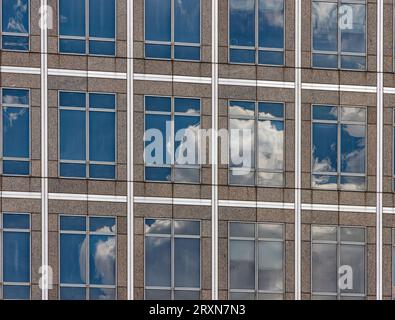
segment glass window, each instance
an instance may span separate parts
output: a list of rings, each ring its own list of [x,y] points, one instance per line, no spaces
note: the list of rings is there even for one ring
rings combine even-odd
[[[366,0],[312,0],[312,63],[313,67],[322,68],[334,68],[356,70],[366,70]]]
[[[312,226],[311,262],[312,298],[314,300],[331,300],[365,299],[366,258],[365,253],[365,229],[353,227],[319,226]]]
[[[116,51],[115,46],[115,39],[116,25],[115,20],[116,0],[59,0],[59,52],[73,54],[86,54],[106,56],[114,56]]]
[[[200,0],[145,0],[145,57],[156,59],[197,60],[196,61],[200,60]]]
[[[28,51],[30,46],[29,43],[30,8],[29,0],[0,0],[1,10],[1,50],[24,51]]]
[[[255,185],[269,187],[280,187],[284,185],[284,141],[285,137],[284,133],[285,129],[284,122],[284,104],[275,102],[267,102],[229,101],[229,183],[233,185]]]
[[[160,97],[156,96],[145,96],[145,134],[144,138],[145,144],[145,181],[168,182],[200,183],[199,141],[200,117],[200,99]]]
[[[284,226],[279,224],[253,223],[232,223],[229,224],[229,299],[236,300],[278,300],[283,299],[284,289]]]
[[[59,116],[60,156],[59,173],[61,177],[101,179],[106,180],[115,179],[116,139],[116,94],[67,92],[62,92],[59,92]]]
[[[284,38],[285,34],[284,27],[285,18],[284,15],[284,0],[229,0],[229,61],[235,63],[240,63],[270,65],[284,65]]]
[[[30,214],[8,213],[4,213],[0,215],[0,299],[11,300],[29,300],[31,295],[31,265],[30,261],[31,257],[30,222]]]
[[[356,107],[342,107],[319,105],[312,105],[312,187],[323,189],[337,189],[353,191],[365,191],[366,175],[366,108]]]
[[[1,100],[2,122],[1,121],[2,133],[2,173],[5,175],[13,175],[24,176],[30,174],[30,110],[29,106],[30,100],[30,94],[29,90],[21,89],[13,89],[1,88]]]
[[[201,286],[200,281],[200,251],[200,221],[174,220],[168,220],[146,219],[145,222],[145,300],[196,300],[200,299],[200,290]]]
[[[60,291],[59,295],[61,300],[115,300],[116,296],[116,256],[117,252],[116,233],[116,219],[111,217],[62,216],[60,218],[60,237],[59,241],[60,253]]]

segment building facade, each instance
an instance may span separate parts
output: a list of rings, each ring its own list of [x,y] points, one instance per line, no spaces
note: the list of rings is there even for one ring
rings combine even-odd
[[[394,4],[389,0],[1,0],[0,85],[1,90],[0,227],[0,299],[287,299],[392,299],[395,295],[395,139],[395,72]],[[212,142],[198,148],[199,156],[203,150],[207,161],[178,162],[184,130],[207,129]],[[213,139],[218,133],[248,128],[253,149],[247,174],[236,161],[220,161],[232,154],[240,154],[240,145],[231,140],[224,146],[223,139]],[[145,131],[152,129],[171,133],[162,150],[170,160],[163,163],[147,162]],[[181,130],[181,140],[174,138]]]

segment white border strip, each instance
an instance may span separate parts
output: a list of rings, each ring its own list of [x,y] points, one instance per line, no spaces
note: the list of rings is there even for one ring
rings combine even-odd
[[[97,78],[111,79],[126,80],[127,77],[125,73],[114,72],[96,71],[77,70],[61,69],[48,69],[48,75],[51,76],[57,76],[76,77]]]
[[[24,67],[6,66],[0,66],[0,72],[3,73],[25,74],[41,75],[41,68]]]
[[[42,300],[48,300],[49,270],[49,257],[48,250],[49,246],[48,241],[48,79],[47,75],[48,69],[48,32],[47,27],[48,13],[47,0],[41,0],[41,26],[40,24],[41,32],[41,71],[40,69],[41,77],[41,193],[42,215],[41,219],[42,227],[41,232],[42,260],[41,271],[42,283],[45,285],[41,288],[42,292]]]
[[[296,85],[292,82],[273,81],[265,80],[258,80],[240,79],[236,79],[220,78],[219,80],[219,84],[221,85],[238,86],[261,87],[276,88],[283,88],[294,89]]]
[[[180,205],[201,206],[211,206],[211,199],[192,199],[176,198],[172,198],[150,197],[134,197],[134,199],[135,203],[144,204],[153,204],[174,205]]]
[[[301,186],[301,157],[302,153],[301,149],[301,145],[302,131],[301,133],[302,121],[301,110],[302,104],[301,99],[302,91],[301,68],[302,67],[301,58],[302,51],[301,46],[302,37],[301,32],[302,6],[302,0],[295,0],[295,200],[294,198],[295,204],[295,300],[301,300],[301,252]]]
[[[376,213],[376,207],[363,206],[341,205],[316,204],[302,204],[302,210],[318,211],[337,212],[346,212],[365,213]]]
[[[218,23],[218,0],[212,0],[212,41],[211,45],[212,49],[212,98],[212,142],[211,144],[212,148],[211,152],[212,156],[212,215],[212,263],[212,300],[219,300],[219,261],[218,256],[219,252],[218,245],[219,240],[218,227],[218,149],[218,97],[219,75],[219,69],[218,65],[219,61],[218,56],[218,48],[219,44],[218,39],[218,32],[219,28]]]
[[[127,3],[127,300],[134,300],[134,183],[133,185],[134,177],[134,110],[133,106],[134,100],[134,85],[133,78],[134,68],[133,64],[134,50],[134,4],[133,0],[128,0]]]
[[[260,208],[275,209],[294,210],[295,208],[294,204],[292,203],[272,202],[250,201],[227,200],[226,200],[219,200],[219,206],[222,207],[248,208]]]
[[[211,85],[211,78],[207,77],[202,77],[182,76],[170,75],[148,74],[136,74],[138,73],[134,74],[134,80],[139,81],[148,81],[169,82],[187,83],[202,84],[206,84]]]
[[[349,92],[370,93],[376,93],[376,87],[370,86],[345,85],[328,84],[314,83],[302,83],[302,89],[305,90],[309,90],[330,91]]]
[[[50,201],[51,200],[55,200],[76,201],[80,201],[101,202],[124,203],[127,203],[127,197],[125,196],[102,195],[82,194],[76,194],[54,193],[49,193],[48,197]]]
[[[383,84],[383,51],[384,41],[383,36],[384,24],[383,20],[384,12],[384,5],[383,0],[377,0],[377,107],[376,105],[377,113],[377,147],[376,184],[377,188],[376,199],[376,260],[376,300],[382,300],[383,296],[383,194],[382,196],[383,188],[383,122],[384,124],[383,115],[383,99],[384,95]]]
[[[1,194],[1,198],[14,199],[40,199],[41,201],[41,192],[22,192],[6,191],[2,191]]]

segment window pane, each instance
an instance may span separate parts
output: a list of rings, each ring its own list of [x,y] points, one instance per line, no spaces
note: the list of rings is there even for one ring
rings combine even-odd
[[[90,238],[90,284],[99,285],[115,285],[115,274],[116,270],[115,266],[116,260],[116,238],[113,236],[91,235]]]
[[[344,121],[348,121],[361,122],[365,123],[366,119],[366,109],[364,108],[344,107],[343,107],[339,110],[341,110],[341,120]]]
[[[313,175],[312,176],[312,187],[315,188],[330,190],[337,189],[338,184],[337,180],[337,176],[314,175]]]
[[[312,13],[313,35],[313,50],[330,51],[337,51],[338,18],[337,9],[337,3],[313,2],[312,5]]]
[[[89,219],[89,228],[91,232],[110,233],[115,233],[116,231],[116,219],[114,218],[104,218],[106,217],[100,218],[93,217]]]
[[[229,104],[229,116],[235,116],[250,117],[254,117],[255,115],[255,104],[254,102],[242,101],[231,101]]]
[[[30,169],[30,163],[26,161],[8,161],[4,160],[3,163],[3,174],[6,175],[29,175]]]
[[[60,299],[63,300],[86,300],[86,289],[84,288],[63,287],[62,287],[60,289]]]
[[[155,165],[172,164],[172,151],[169,145],[171,146],[171,117],[166,115],[146,114],[145,117],[145,165],[151,166]]]
[[[71,164],[61,163],[60,166],[60,176],[63,177],[83,178],[86,178],[86,165],[84,164]]]
[[[284,166],[284,123],[281,121],[276,121],[258,120],[258,129],[257,140],[258,148],[258,168],[266,170],[283,170]]]
[[[29,49],[29,37],[3,35],[2,40],[2,48],[5,50],[26,51],[30,50]]]
[[[200,239],[175,238],[174,250],[175,250],[174,254],[175,273],[175,286],[177,287],[200,288]]]
[[[89,293],[89,299],[92,300],[115,300],[116,298],[116,294],[115,289],[107,288],[90,288]]]
[[[145,55],[147,58],[162,59],[170,59],[171,57],[171,46],[169,45],[145,44]]]
[[[230,223],[229,226],[230,229],[229,232],[230,237],[238,237],[255,238],[255,224],[249,223]]]
[[[23,158],[29,158],[30,150],[30,125],[29,108],[9,107],[3,107],[3,152],[4,157]]]
[[[257,179],[258,179],[257,183],[259,186],[276,187],[280,187],[284,186],[284,178],[283,173],[260,172],[259,172],[257,172]]]
[[[194,46],[182,46],[176,45],[174,48],[174,58],[180,60],[200,60],[200,47]],[[163,58],[168,58],[168,56],[164,56]]]
[[[338,57],[337,55],[319,54],[313,54],[313,58],[312,56],[313,62],[313,66],[319,68],[338,68]]]
[[[312,288],[313,292],[336,293],[337,291],[337,255],[336,244],[316,244],[312,243]]]
[[[284,44],[284,0],[259,0],[259,47],[270,48],[283,48]]]
[[[365,15],[366,5],[347,4],[346,8],[349,8],[350,12],[349,14],[352,14],[352,28],[340,28],[341,32],[341,48],[342,52],[347,52],[366,53],[366,34],[365,30],[366,24],[366,19]],[[343,13],[347,15],[347,12]]]
[[[150,167],[146,167],[145,170],[145,180],[147,181],[166,182],[170,182],[172,178],[171,169],[172,168],[162,168],[156,167],[158,168]]]
[[[60,158],[63,160],[79,160],[84,161],[86,158],[86,115],[85,111],[80,111],[60,110]]]
[[[229,295],[229,300],[255,300],[255,293],[245,292],[230,292]]]
[[[365,177],[345,176],[341,176],[340,181],[340,186],[342,190],[355,191],[364,191],[366,188],[366,184]]]
[[[284,63],[284,55],[283,51],[274,51],[260,50],[258,53],[258,62],[259,64],[272,65],[283,65]]]
[[[283,238],[284,227],[282,225],[270,224],[258,224],[258,237],[260,238],[271,239],[275,239],[282,240]]]
[[[171,221],[169,220],[162,220],[146,219],[145,222],[145,233],[148,234],[165,234],[170,235],[171,233]]]
[[[251,186],[255,185],[255,172],[253,169],[245,168],[247,169],[241,168],[231,168],[229,174],[229,184],[232,185]]]
[[[174,171],[174,182],[193,183],[199,183],[200,181],[200,170],[198,167],[197,169],[191,168],[193,169],[185,168],[175,168]]]
[[[192,290],[184,291],[176,290],[174,293],[174,300],[199,300],[200,298],[200,292],[198,291],[190,291]]]
[[[60,35],[69,36],[85,36],[85,0],[59,0],[59,8],[60,14],[59,21]]]
[[[30,233],[24,232],[4,232],[3,235],[3,274],[5,282],[30,282]]]
[[[365,229],[363,228],[350,228],[342,227],[340,230],[340,240],[343,241],[361,242],[361,243],[365,242]]]
[[[82,216],[61,216],[60,219],[60,230],[65,231],[85,231],[86,229],[86,218]]]
[[[60,282],[66,284],[86,284],[86,236],[82,234],[60,234]]]
[[[260,119],[261,118],[270,118],[268,119],[275,118],[283,118],[284,116],[284,104],[280,103],[264,103],[260,102],[258,105],[258,110]]]
[[[2,32],[19,33],[29,33],[29,0],[7,0],[2,2]]]
[[[174,100],[174,104],[175,112],[180,112],[189,114],[200,113],[200,99],[189,99],[179,98],[175,98]]]
[[[59,95],[59,105],[63,107],[76,107],[85,108],[86,106],[86,94],[84,93],[70,92],[60,92]]]
[[[171,111],[171,98],[165,97],[160,97],[148,96],[146,97],[145,98],[145,110],[148,111],[169,112]],[[180,104],[180,100],[176,99],[178,108]],[[178,111],[176,112],[180,112],[182,111]]]
[[[254,241],[242,241],[230,240],[230,289],[255,289],[255,254]]]
[[[89,27],[90,37],[109,38],[115,38],[115,0],[89,0]]]
[[[30,229],[30,216],[27,214],[3,214],[3,228],[8,229]]]
[[[337,147],[338,139],[337,124],[323,124],[313,123],[313,143],[312,152],[313,150],[312,168],[313,172],[337,172]]]
[[[365,294],[365,246],[346,245],[342,244],[340,250],[340,266],[346,266],[351,268],[344,273],[339,275],[340,277],[339,283],[343,284],[346,282],[347,288],[340,288],[342,293],[358,293]],[[342,276],[344,277],[345,281],[342,281]],[[352,279],[352,283],[349,282],[350,279]]]
[[[3,298],[6,300],[29,300],[30,298],[30,287],[28,286],[22,286],[6,285],[4,286],[3,287]]]
[[[152,289],[148,290],[145,290],[145,299],[148,300],[171,300],[171,292],[168,290],[157,290]]]
[[[260,293],[258,296],[258,300],[269,300],[271,301],[276,300],[283,300],[283,294],[272,294]]]
[[[196,43],[200,43],[200,0],[178,0],[174,2],[174,38],[175,42]]]
[[[62,53],[86,54],[86,44],[85,40],[62,39],[61,40],[60,38],[59,45],[59,51]]]
[[[116,105],[115,99],[115,95],[113,94],[89,94],[89,106],[92,110],[92,108],[109,109],[115,109],[115,103]]]
[[[342,125],[341,128],[341,166],[342,172],[353,173],[365,173],[365,142],[366,130],[365,126],[359,125]]]
[[[90,139],[89,143],[90,155],[90,160],[92,161],[115,162],[115,113],[111,112],[99,112],[95,111],[89,113],[90,118],[89,129],[89,135]],[[104,127],[107,130],[103,130]]]
[[[256,56],[256,52],[254,50],[230,49],[229,56],[230,54],[229,60],[230,62],[237,63],[255,63]]]
[[[194,235],[199,236],[200,234],[200,222],[196,221],[174,220],[174,233],[177,235]]]
[[[230,141],[229,145],[230,149],[230,167],[236,167],[246,169],[250,169],[255,167],[255,148],[254,144],[255,124],[255,120],[237,119],[229,119],[230,135]]]
[[[171,41],[171,0],[145,0],[145,40],[164,41]]]
[[[114,41],[91,41],[93,40],[89,41],[89,53],[93,55],[104,55],[111,56],[115,55],[115,50],[116,50]]]
[[[320,241],[318,240],[329,241],[337,241],[337,227],[321,227],[313,226],[311,230],[312,234],[312,240],[315,241],[313,240]]]
[[[338,108],[333,106],[313,106],[313,119],[316,120],[332,120],[334,121],[338,119],[338,115],[337,117],[338,112]]]
[[[230,10],[230,19],[229,17],[230,25],[230,45],[241,46],[255,46],[255,0],[230,0],[229,4]]]
[[[259,263],[258,276],[259,290],[272,291],[283,291],[283,242],[276,242],[258,241],[258,249]]]
[[[200,117],[190,116],[174,116],[174,148],[175,164],[186,165],[199,165],[199,139]]]
[[[90,178],[95,179],[115,179],[115,166],[107,165],[90,165],[89,168],[89,173]]]
[[[171,242],[170,238],[158,237],[146,237],[145,244],[145,286],[158,286],[171,287]]]

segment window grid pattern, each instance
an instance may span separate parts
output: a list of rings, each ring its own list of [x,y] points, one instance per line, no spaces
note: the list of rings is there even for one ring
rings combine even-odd
[[[63,178],[73,178],[109,180],[114,180],[116,176],[116,151],[117,147],[116,138],[116,95],[109,93],[94,93],[59,91],[59,153],[60,157],[59,166],[59,176]],[[85,149],[81,155],[76,156],[70,152],[62,151],[66,148],[70,148],[70,142],[63,142],[63,138],[72,133],[62,126],[66,121],[62,117],[68,115],[81,115],[84,113],[82,122],[85,127],[85,131],[80,138],[85,142]],[[91,128],[97,128],[93,121],[97,121],[109,126],[104,135],[97,142],[96,137],[92,136]],[[62,96],[66,97],[68,95],[84,96],[84,98],[75,100],[71,99],[66,102],[62,102]],[[74,143],[78,144],[84,142],[75,140]],[[104,143],[105,136],[109,140]],[[104,150],[109,147],[111,150]],[[94,152],[94,148],[99,149]],[[113,126],[114,130],[111,130]]]
[[[201,0],[144,0],[145,24],[145,57],[151,59],[194,61],[199,61],[201,58]],[[187,28],[188,32],[184,33]]]
[[[285,20],[285,4],[284,0],[229,0],[229,23],[228,21],[229,29],[229,62],[241,64],[254,64],[280,66],[284,66],[285,28],[284,30]]]
[[[30,45],[29,29],[30,27],[30,0],[0,0],[0,13],[1,35],[0,39],[1,43],[1,49],[5,51],[29,51]]]
[[[59,274],[60,276],[59,299],[64,300],[116,300],[117,264],[116,218],[112,217],[96,217],[92,216],[88,217],[79,216],[59,215],[59,222],[60,229],[59,236]],[[78,276],[78,282],[72,272],[77,270]],[[72,250],[77,250],[78,255],[73,257]]]
[[[31,151],[30,144],[31,129],[30,120],[30,91],[27,89],[1,88],[1,102],[0,106],[2,117],[2,121],[0,121],[0,142],[1,166],[3,175],[22,176],[28,176],[30,172]]]
[[[31,292],[31,223],[29,214],[15,213],[0,213],[0,299],[9,300],[30,300]]]
[[[59,15],[62,15],[62,9],[66,8],[71,11],[64,15],[64,25],[59,18],[58,23],[59,36],[58,43],[59,53],[63,53],[75,55],[110,56],[116,56],[116,15],[117,11],[116,4],[117,0],[58,0]],[[106,25],[106,31],[98,31],[94,30],[92,21],[101,19],[99,25]],[[82,30],[68,30],[68,28],[73,29],[72,24],[78,25],[79,24],[83,25]],[[76,21],[72,19],[81,19],[81,21]],[[84,15],[78,15],[81,11]],[[110,5],[109,7],[104,5]],[[76,33],[80,35],[72,34]]]
[[[312,176],[311,184],[313,188],[321,189],[336,190],[364,191],[366,187],[366,107],[354,107],[319,105],[312,105],[312,132],[311,136],[312,146],[311,168]]]
[[[366,70],[367,27],[366,0],[312,0],[312,27],[311,31],[312,65],[313,68],[354,70]],[[348,25],[352,21],[352,26]]]
[[[151,219],[145,219],[145,242],[144,246],[145,266],[144,278],[145,296],[145,300],[199,300],[201,289],[201,230],[200,221],[194,220],[173,220]],[[153,273],[148,271],[149,266],[150,246],[150,240],[157,243],[166,242],[170,245],[169,251],[163,246],[161,252],[169,262],[159,266],[161,273],[171,272],[164,276],[169,279],[170,286],[160,285],[156,285],[152,284],[159,279],[154,280],[150,279]],[[181,276],[177,271],[178,256],[180,253],[189,254],[195,249],[198,251],[198,255],[195,253],[195,259],[191,259],[186,264],[184,261],[184,267],[183,271],[187,272],[186,276],[188,280],[180,280],[181,285],[177,285],[177,278]],[[188,242],[195,243],[194,249],[184,250],[177,253],[177,242],[182,243]],[[155,255],[156,264],[159,259]],[[166,267],[170,263],[170,270]],[[194,281],[189,279],[194,277]],[[187,286],[185,282],[189,283]]]
[[[327,226],[312,226],[312,230],[311,241],[312,245],[311,264],[311,286],[312,300],[363,300],[366,296],[366,245],[366,228]],[[342,249],[349,248],[363,248],[363,256],[358,257],[362,262],[357,260],[355,265],[350,265],[351,269],[352,289],[341,289],[339,284],[344,273],[341,273],[340,268],[343,264],[342,260],[347,259],[346,254],[342,255]],[[336,269],[332,270],[334,274],[320,273],[320,269],[315,267],[315,255],[319,255],[317,252],[319,251],[318,246],[322,250],[323,246],[328,249],[331,247],[335,248],[336,260]],[[336,291],[324,290],[315,290],[316,284],[314,279],[332,277],[333,282],[331,286],[335,287]],[[357,284],[361,288],[355,288],[359,277],[355,274],[355,270],[358,263],[362,264],[362,284]],[[352,234],[353,229],[358,235],[355,234],[355,239],[347,238],[346,234]],[[321,255],[321,259],[332,261],[332,257]]]
[[[161,130],[164,145],[163,156],[161,163],[152,163],[148,160],[148,155],[146,154],[145,161],[145,181],[156,182],[174,182],[191,183],[195,184],[200,182],[200,173],[201,169],[200,162],[200,148],[197,133],[200,128],[201,116],[201,103],[200,99],[192,98],[153,96],[145,96],[145,132],[150,129],[156,129]],[[181,163],[177,160],[183,150],[180,145],[185,139],[189,139],[195,146],[195,163]],[[149,145],[152,141],[146,141],[145,146]],[[167,144],[171,144],[172,148],[166,148]],[[161,128],[155,127],[160,123]],[[180,133],[183,136],[180,141]],[[147,148],[146,153],[151,152]]]
[[[228,225],[229,229],[228,234],[229,241],[228,256],[228,267],[229,299],[233,300],[282,300],[284,297],[285,266],[284,265],[285,258],[284,241],[284,225],[280,224],[256,223],[248,223],[230,222]],[[244,246],[240,246],[241,243],[250,244],[253,248],[252,267],[243,269],[235,267],[233,264],[239,257],[240,263],[247,258],[244,254],[248,255],[248,249]],[[240,276],[239,285],[242,283],[243,288],[236,288],[237,284],[232,283],[232,280]],[[253,275],[253,287],[247,288],[251,284],[247,277]],[[232,245],[239,246],[239,253],[232,250]],[[275,280],[270,275],[271,271],[277,273]],[[240,257],[232,256],[232,252],[242,256]],[[269,273],[269,277],[264,275],[265,271]],[[260,276],[268,282],[261,281]],[[272,261],[277,261],[277,265],[270,265],[275,263]],[[261,248],[268,250],[260,250]],[[235,270],[232,270],[234,266]]]
[[[235,101],[231,100],[229,103],[229,122],[228,127],[230,130],[229,143],[229,184],[234,185],[255,185],[269,187],[282,187],[284,184],[284,153],[285,129],[284,120],[285,104],[280,102],[267,102]],[[241,134],[238,130],[243,129],[252,129],[253,135],[252,157],[251,170],[248,168],[240,168],[240,164],[234,164],[232,160],[232,144],[234,141],[232,130],[235,130],[236,137],[240,140]],[[239,154],[242,150],[242,143],[245,143],[245,138],[239,145]]]

